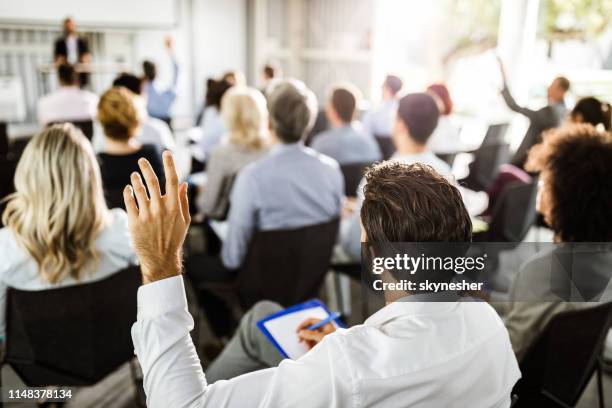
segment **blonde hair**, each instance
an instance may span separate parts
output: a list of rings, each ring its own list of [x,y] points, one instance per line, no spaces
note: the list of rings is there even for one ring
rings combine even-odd
[[[140,115],[134,100],[134,95],[131,91],[124,87],[113,87],[102,95],[98,104],[98,119],[102,126],[106,136],[112,139],[119,140],[127,140],[134,136],[140,124]]]
[[[78,281],[88,261],[98,262],[98,255],[95,249],[95,238],[106,223],[108,212],[103,193],[99,167],[90,143],[80,131],[70,124],[53,125],[34,137],[28,144],[18,164],[14,180],[16,192],[6,198],[7,204],[1,220],[13,233],[17,241],[37,262],[40,275],[50,283],[56,283],[69,276]]]
[[[237,86],[239,87],[233,87],[227,91],[222,100],[221,109],[221,115],[229,131],[229,142],[245,148],[252,149],[259,149],[263,147],[265,136],[267,120],[267,112],[265,99],[261,93],[253,88]]]

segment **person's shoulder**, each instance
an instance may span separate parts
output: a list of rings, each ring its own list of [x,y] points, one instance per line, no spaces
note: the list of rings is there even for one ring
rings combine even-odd
[[[97,239],[99,249],[111,249],[116,246],[124,245],[127,238],[129,241],[129,236],[128,217],[126,211],[120,208],[109,209],[107,222],[99,234]]]
[[[0,274],[4,273],[12,267],[15,263],[19,263],[19,258],[23,256],[24,252],[18,245],[12,230],[7,227],[0,228],[0,259],[3,259],[0,263]]]
[[[311,157],[313,161],[321,163],[324,166],[339,171],[339,165],[337,161],[331,157],[319,152],[312,148],[304,146],[302,149],[305,154]]]
[[[149,116],[144,122],[143,120],[143,126],[146,126],[152,130],[156,131],[157,132],[170,131],[170,129],[167,123],[160,119]]]

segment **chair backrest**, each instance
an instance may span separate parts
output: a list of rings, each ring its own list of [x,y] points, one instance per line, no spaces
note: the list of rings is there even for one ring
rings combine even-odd
[[[217,200],[216,205],[214,209],[210,214],[206,214],[208,218],[220,221],[226,220],[229,213],[230,205],[230,200],[231,192],[237,176],[237,174],[230,174],[223,177],[220,188],[218,192]]]
[[[236,282],[242,305],[246,308],[263,299],[275,301],[286,306],[306,300],[316,295],[328,269],[337,235],[339,222],[337,218],[325,223],[288,230],[262,231],[256,232],[251,240],[246,258],[238,274]]]
[[[522,378],[515,388],[518,392],[519,406],[541,395],[547,396],[549,400],[559,401],[567,406],[574,406],[577,402],[594,372],[606,337],[612,321],[612,303],[606,303],[599,306],[564,312],[553,317],[544,330],[528,350],[520,365]]]
[[[479,191],[488,189],[493,183],[501,165],[509,162],[510,156],[509,145],[506,143],[495,143],[482,146],[474,152],[474,161],[469,166],[469,176],[464,180],[466,187]]]
[[[509,123],[503,123],[499,124],[493,124],[489,126],[481,144],[481,146],[484,146],[497,144],[501,144],[505,143],[505,136],[509,127]]]
[[[8,137],[7,124],[6,122],[1,122],[0,120],[0,159],[4,158],[8,155],[9,151],[9,141]]]
[[[141,280],[139,267],[130,267],[105,279],[85,284],[40,291],[26,291],[9,288],[7,294],[7,334],[5,362],[11,365],[24,382],[29,386],[66,385],[92,385],[134,357],[130,330],[136,319],[136,296]]]
[[[340,166],[342,173],[344,177],[345,187],[345,195],[349,197],[356,197],[357,189],[363,177],[365,169],[373,163],[371,162],[361,162],[359,163],[354,163],[344,164]]]
[[[0,229],[3,225],[1,219],[2,214],[6,205],[2,200],[10,194],[15,191],[14,186],[14,179],[17,163],[16,161],[8,157],[0,158]]]
[[[374,135],[375,139],[379,146],[379,148],[383,157],[383,160],[387,160],[395,153],[396,149],[394,144],[390,135]]]
[[[69,121],[56,121],[48,124],[49,127],[54,124],[63,123],[70,123],[81,130],[88,140],[92,141],[94,131],[93,120],[71,120]]]
[[[502,191],[493,211],[491,220],[487,234],[487,240],[493,242],[521,242],[525,237],[530,228],[536,220],[537,213],[536,208],[537,186],[537,180],[530,183],[525,183],[521,181],[516,181],[507,185]]]

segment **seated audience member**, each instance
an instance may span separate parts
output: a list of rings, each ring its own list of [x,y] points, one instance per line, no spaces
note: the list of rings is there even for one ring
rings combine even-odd
[[[612,144],[612,134],[599,131],[591,125],[571,125],[544,134],[543,142],[530,150],[526,166],[527,170],[541,173],[537,202],[538,210],[555,233],[555,246],[540,253],[522,268],[512,285],[510,298],[513,302],[505,319],[513,348],[518,358],[522,358],[529,346],[555,314],[580,307],[593,306],[597,302],[612,301],[612,294],[607,287],[612,277],[612,251],[609,243],[612,239]]]
[[[340,164],[372,162],[381,159],[381,154],[377,144],[372,136],[364,132],[360,123],[354,121],[359,91],[351,85],[340,85],[331,90],[326,108],[326,114],[332,129],[323,132],[315,137],[311,145],[313,149],[333,158]]]
[[[212,79],[208,79],[205,101],[205,106],[202,119],[202,134],[199,142],[199,146],[205,160],[207,155],[211,149],[218,145],[221,141],[223,135],[228,132],[221,118],[221,101],[226,91],[230,89],[233,85],[228,81],[223,79],[219,81]]]
[[[198,282],[232,280],[246,255],[251,237],[255,231],[291,229],[323,223],[339,217],[344,193],[344,179],[337,162],[332,159],[304,146],[301,142],[312,126],[317,105],[315,96],[304,84],[296,80],[285,80],[275,85],[268,98],[269,120],[271,149],[268,155],[242,169],[236,180],[231,193],[227,233],[222,246],[221,257],[204,256],[188,259],[188,272],[192,280]],[[209,321],[218,336],[229,334],[231,328],[229,310],[223,308],[224,303],[211,292],[199,297]]]
[[[505,328],[494,310],[487,303],[466,301],[448,302],[423,301],[434,295],[404,293],[401,301],[391,302],[392,295],[385,293],[388,304],[360,325],[347,329],[336,329],[330,324],[318,330],[303,329],[317,319],[303,321],[295,335],[305,341],[310,350],[298,360],[267,359],[265,355],[271,347],[252,324],[258,319],[257,308],[245,317],[241,329],[215,364],[228,377],[268,365],[276,366],[215,383],[205,375],[189,333],[193,326],[193,319],[189,313],[180,269],[182,245],[190,222],[185,185],[179,187],[171,155],[164,155],[168,194],[162,197],[156,187],[155,176],[145,162],[143,169],[151,191],[155,191],[149,203],[142,182],[138,180],[124,191],[132,235],[141,262],[144,284],[138,292],[138,316],[132,330],[135,351],[143,370],[148,405],[152,407],[241,407],[245,405],[283,407],[295,406],[324,407],[334,406],[509,407],[511,390],[521,374]],[[363,240],[373,242],[455,241],[470,242],[471,223],[458,190],[428,166],[403,164],[390,161],[378,165],[368,172],[362,214]],[[157,216],[149,216],[155,207]],[[263,309],[273,309],[266,302]]]
[[[155,145],[158,149],[163,150],[168,149],[173,150],[176,144],[171,130],[166,122],[155,117],[149,116],[145,107],[147,103],[145,99],[149,97],[148,94],[143,97],[142,92],[142,79],[132,74],[123,73],[113,81],[113,86],[122,86],[128,89],[135,95],[134,102],[138,108],[141,120],[140,128],[138,133],[134,138],[142,144],[148,144]]]
[[[273,81],[278,79],[282,77],[282,73],[280,67],[272,63],[264,65],[261,75],[261,92],[265,95],[266,91],[268,87]]]
[[[594,97],[585,97],[578,101],[570,113],[569,118],[571,122],[578,124],[584,123],[593,125],[594,127],[602,126],[603,130],[610,131],[612,126],[612,106],[608,103],[602,102]]]
[[[246,86],[246,79],[244,73],[240,71],[236,70],[237,71],[228,71],[223,74],[222,79],[222,80],[226,81],[232,85],[233,86]]]
[[[210,152],[206,170],[206,183],[199,197],[199,206],[201,211],[208,216],[214,218],[221,218],[225,216],[229,205],[229,190],[224,184],[231,178],[236,176],[244,166],[262,157],[267,151],[266,147],[267,139],[267,113],[266,102],[262,94],[253,88],[241,87],[233,87],[224,96],[222,102],[222,118],[228,130],[228,136],[226,142],[214,147]]]
[[[426,93],[414,93],[403,96],[399,101],[397,113],[392,132],[392,140],[396,148],[396,152],[391,159],[405,164],[422,163],[430,166],[438,173],[453,183],[455,183],[450,166],[427,149],[427,142],[437,125],[440,113],[437,105],[433,97]],[[359,260],[361,256],[359,210],[363,196],[363,180],[357,192],[357,200],[351,215],[342,222],[340,240],[342,247],[348,256],[354,260]],[[473,191],[459,187],[468,208],[477,206],[471,202],[480,200]]]
[[[502,76],[503,84],[503,88],[501,93],[508,108],[513,111],[523,115],[529,119],[530,124],[520,145],[512,158],[511,162],[515,167],[523,168],[530,148],[541,140],[542,132],[557,127],[562,124],[567,111],[565,103],[565,95],[570,87],[570,81],[566,78],[561,76],[554,79],[547,89],[547,94],[548,104],[541,109],[535,110],[520,106],[514,99],[510,92],[507,82],[507,77],[503,63],[499,60],[500,69]]]
[[[87,121],[95,118],[98,97],[93,93],[79,88],[78,84],[77,75],[72,65],[66,64],[62,64],[58,66],[57,72],[60,88],[49,94],[42,97],[38,102],[37,111],[39,123],[44,126],[55,122],[72,121]]]
[[[452,122],[450,116],[453,110],[453,103],[448,89],[445,84],[432,84],[427,88],[427,92],[434,98],[440,111],[440,115],[436,129],[429,139],[427,146],[434,154],[443,155],[453,154],[461,151],[461,144],[459,136],[459,132]]]
[[[85,283],[104,278],[136,262],[129,235],[126,214],[122,209],[108,210],[104,198],[99,170],[91,145],[79,130],[70,124],[52,125],[33,138],[26,147],[17,168],[14,181],[16,192],[8,197],[7,205],[2,217],[5,228],[0,229],[0,337],[4,340],[5,326],[6,288],[11,287],[23,290],[40,290]]]
[[[98,156],[104,188],[110,194],[121,190],[130,179],[131,174],[138,170],[138,160],[145,157],[158,172],[162,167],[160,152],[156,146],[142,143],[135,139],[140,125],[140,113],[134,101],[134,93],[123,87],[113,87],[102,95],[98,108],[98,119],[103,129],[105,138],[104,149]]]
[[[364,130],[373,136],[382,137],[390,137],[398,105],[399,95],[403,85],[402,81],[399,77],[392,75],[388,75],[385,79],[382,88],[382,103],[369,111],[364,115],[363,122]]]
[[[154,84],[157,77],[157,68],[154,62],[146,60],[142,63],[144,75],[143,82],[143,87],[147,102],[146,107],[148,114],[152,117],[163,121],[169,126],[171,126],[171,108],[177,96],[177,86],[179,71],[179,67],[174,52],[172,40],[169,36],[165,40],[165,45],[171,60],[173,70],[172,81],[170,87],[159,90],[159,84]],[[134,93],[140,94],[139,91]]]

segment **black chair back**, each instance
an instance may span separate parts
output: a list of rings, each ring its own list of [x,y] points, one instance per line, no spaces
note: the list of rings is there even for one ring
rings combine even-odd
[[[493,183],[499,171],[500,166],[509,162],[510,156],[509,145],[506,143],[495,143],[482,146],[474,152],[474,161],[469,166],[469,173],[468,177],[460,181],[461,184],[468,188],[478,191],[487,190]]]
[[[6,122],[1,122],[0,120],[0,159],[7,157],[9,152],[9,141],[8,137],[7,124]]]
[[[222,221],[226,220],[229,213],[230,205],[230,200],[231,192],[237,176],[237,174],[232,174],[223,177],[220,188],[218,194],[216,207],[212,213],[206,214],[208,218],[215,220]]]
[[[8,157],[0,158],[0,229],[3,225],[1,219],[2,214],[6,205],[2,200],[15,191],[14,186],[14,179],[17,163],[16,161]]]
[[[505,143],[505,136],[509,127],[509,123],[503,123],[490,125],[489,126],[486,133],[481,145],[482,146],[501,144]]]
[[[354,163],[344,164],[340,166],[342,173],[344,177],[345,187],[345,195],[349,197],[355,197],[357,193],[357,189],[363,177],[365,169],[373,163],[371,162],[363,162],[359,163]]]
[[[325,223],[288,230],[262,231],[256,232],[252,238],[245,261],[237,275],[236,284],[242,306],[247,309],[259,300],[265,299],[275,301],[285,306],[294,304],[316,296],[329,267],[333,248],[336,240],[339,222],[337,218]]]
[[[537,186],[537,181],[526,183],[520,181],[516,181],[509,184],[503,189],[493,211],[491,220],[487,234],[487,241],[494,242],[514,242],[519,243],[524,239],[530,227],[534,224],[537,214],[536,208]]]
[[[395,153],[396,149],[394,144],[390,135],[374,135],[375,139],[379,146],[383,159],[383,160],[387,160]]]
[[[141,280],[139,267],[130,267],[102,280],[85,284],[40,291],[26,291],[9,288],[7,294],[7,335],[5,360],[28,386],[69,385],[73,386],[92,385],[134,357],[130,328],[136,319],[136,296]]]
[[[94,131],[93,120],[73,120],[69,121],[58,121],[47,124],[50,126],[54,124],[65,123],[70,123],[81,130],[88,140],[92,141]]]
[[[612,303],[606,303],[599,306],[564,312],[553,317],[542,333],[528,350],[520,365],[522,378],[515,387],[518,398],[517,407],[575,406],[597,367],[606,336],[612,322]]]

